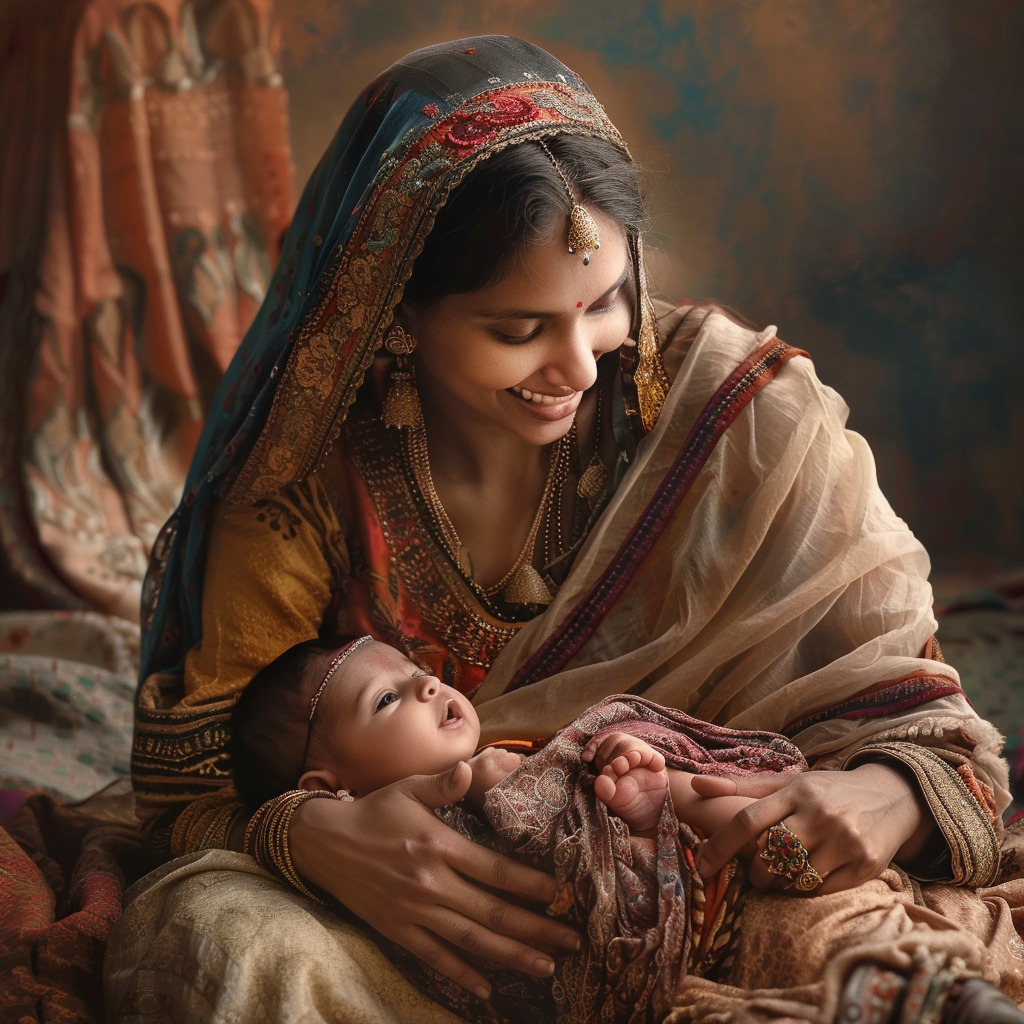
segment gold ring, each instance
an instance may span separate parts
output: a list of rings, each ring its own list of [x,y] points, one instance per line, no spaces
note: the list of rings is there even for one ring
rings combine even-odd
[[[780,821],[768,829],[765,835],[765,847],[759,851],[759,857],[766,862],[768,871],[772,874],[787,879],[786,888],[795,888],[801,892],[812,892],[822,884],[824,879],[810,863],[809,854],[798,836]]]

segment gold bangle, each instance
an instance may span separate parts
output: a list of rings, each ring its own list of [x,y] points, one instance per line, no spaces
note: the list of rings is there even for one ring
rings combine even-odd
[[[297,809],[309,799],[318,798],[339,799],[335,793],[323,790],[312,791],[296,790],[285,793],[262,805],[251,818],[246,830],[243,849],[265,869],[276,875],[305,897],[327,907],[327,902],[313,893],[298,874],[291,858],[288,840],[288,833],[291,819]]]
[[[202,818],[202,822],[204,826],[199,846],[204,849],[226,849],[229,832],[241,809],[235,805],[215,808]]]

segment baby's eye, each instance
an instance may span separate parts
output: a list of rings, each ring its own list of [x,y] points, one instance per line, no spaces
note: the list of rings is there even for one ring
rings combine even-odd
[[[398,700],[398,695],[395,691],[390,691],[382,695],[375,708],[375,712],[390,704]]]

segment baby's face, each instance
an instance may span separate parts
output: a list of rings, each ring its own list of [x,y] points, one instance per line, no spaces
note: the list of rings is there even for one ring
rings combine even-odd
[[[340,785],[357,797],[413,775],[440,773],[475,755],[481,729],[476,711],[466,697],[422,670],[398,650],[375,640],[360,646],[344,661],[322,695],[321,704],[330,702],[323,719],[331,724],[331,746],[337,753],[339,763],[328,766],[338,777]]]

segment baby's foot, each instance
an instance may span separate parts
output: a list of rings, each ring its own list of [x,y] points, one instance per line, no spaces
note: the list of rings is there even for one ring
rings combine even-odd
[[[624,820],[634,835],[654,835],[661,814],[668,788],[668,775],[666,769],[655,770],[647,766],[631,766],[626,756],[619,756],[606,765],[601,774],[595,778],[594,787],[595,795],[608,806],[609,811]]]

